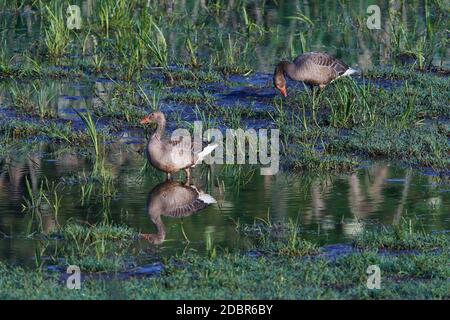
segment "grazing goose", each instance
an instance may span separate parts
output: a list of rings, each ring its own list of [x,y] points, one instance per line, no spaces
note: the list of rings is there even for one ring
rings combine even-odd
[[[332,56],[325,53],[315,52],[309,52],[298,56],[293,63],[288,61],[280,61],[276,67],[273,78],[274,85],[285,98],[287,96],[285,75],[287,75],[290,79],[303,82],[311,87],[318,86],[322,89],[329,83],[342,76],[347,76],[353,74],[357,71],[347,66],[346,64]]]
[[[141,124],[157,123],[157,128],[156,130],[148,142],[147,149],[147,156],[151,165],[167,174],[167,179],[170,179],[172,173],[182,170],[184,170],[186,174],[186,183],[189,184],[190,180],[190,168],[201,162],[201,161],[217,147],[217,144],[211,144],[207,146],[200,152],[196,153],[194,149],[194,144],[189,136],[183,136],[176,140],[172,140],[164,136],[166,120],[164,114],[160,111],[151,113],[140,121]]]
[[[216,203],[216,200],[210,195],[205,193],[193,185],[188,186],[179,182],[168,180],[158,185],[149,192],[147,203],[148,214],[151,220],[157,227],[157,234],[141,234],[142,238],[154,244],[159,244],[163,242],[166,234],[164,225],[160,216],[167,216],[175,218],[180,218],[189,216],[205,208],[211,204]]]

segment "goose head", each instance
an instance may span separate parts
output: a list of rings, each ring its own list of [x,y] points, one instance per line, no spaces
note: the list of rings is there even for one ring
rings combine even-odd
[[[286,86],[286,82],[284,74],[285,70],[285,62],[280,62],[277,66],[274,73],[273,78],[273,82],[276,89],[280,91],[281,94],[285,97],[287,97]]]
[[[165,117],[163,113],[159,111],[155,111],[146,116],[140,120],[140,124],[160,123],[164,123],[165,121]]]

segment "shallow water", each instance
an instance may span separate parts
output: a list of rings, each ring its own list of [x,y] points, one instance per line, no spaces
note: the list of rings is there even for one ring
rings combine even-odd
[[[348,64],[364,69],[381,64],[392,62],[390,55],[392,49],[390,36],[391,27],[403,26],[412,43],[418,39],[422,31],[428,29],[440,40],[445,41],[447,24],[444,16],[438,14],[425,0],[413,1],[385,1],[377,3],[382,14],[381,29],[362,29],[355,26],[366,24],[368,16],[367,8],[375,3],[368,1],[352,1],[338,2],[333,0],[321,1],[283,1],[279,2],[263,1],[244,2],[242,6],[232,1],[228,2],[217,1],[217,6],[213,3],[195,0],[162,2],[162,14],[172,15],[184,19],[188,16],[190,25],[179,23],[172,24],[165,30],[170,56],[184,62],[188,57],[185,46],[185,39],[188,34],[192,37],[194,44],[198,46],[198,58],[207,60],[219,51],[227,50],[229,36],[241,49],[239,59],[246,59],[254,71],[273,72],[274,57],[285,58],[300,52],[302,48],[302,36],[307,43],[306,51],[326,51],[346,60]],[[0,8],[0,29],[6,32],[0,38],[6,43],[5,48],[15,52],[23,50],[42,36],[41,19],[29,6],[25,6],[18,12]],[[80,5],[83,22],[95,20],[100,9],[100,1],[90,0],[75,0],[70,3]],[[444,46],[434,51],[433,65],[449,67],[448,48]],[[247,53],[245,47],[248,32],[258,41]],[[299,13],[309,17],[310,22],[301,21]],[[245,23],[244,7],[250,23]],[[92,43],[87,43],[88,50],[92,50]],[[445,13],[446,6],[444,2],[441,10]],[[396,13],[401,13],[399,17],[393,18]],[[218,7],[221,11],[215,14]]]
[[[141,240],[139,245],[153,254],[165,255],[189,249],[204,251],[206,238],[210,237],[214,245],[232,250],[246,245],[236,230],[236,223],[259,223],[268,217],[275,220],[291,219],[298,222],[306,238],[317,240],[323,244],[346,243],[366,228],[378,223],[389,225],[412,219],[428,231],[441,231],[450,229],[450,182],[438,177],[417,173],[409,169],[403,169],[379,162],[360,169],[353,174],[332,175],[324,177],[305,174],[297,175],[283,171],[274,176],[260,176],[258,168],[231,166],[202,166],[194,170],[194,185],[214,197],[218,202],[190,216],[182,218],[162,217],[166,232],[165,241],[158,246]],[[156,233],[156,227],[151,221],[147,211],[147,200],[154,187],[164,182],[164,176],[151,170],[143,176],[139,173],[145,161],[141,155],[130,149],[117,149],[115,155],[108,158],[107,165],[115,176],[114,197],[105,199],[99,190],[83,200],[81,196],[81,184],[72,182],[71,178],[89,171],[90,165],[82,158],[73,154],[62,154],[58,157],[47,157],[43,146],[41,152],[17,157],[9,157],[3,165],[0,181],[0,231],[3,238],[0,242],[0,260],[24,264],[31,264],[35,255],[33,241],[26,236],[41,229],[45,233],[51,231],[58,223],[62,225],[70,220],[95,222],[104,220],[106,216],[112,222],[128,225],[144,233]],[[33,214],[22,211],[21,205],[27,195],[25,179],[29,180],[32,188],[37,189],[44,178],[63,184],[60,212],[56,220],[48,207],[42,207],[42,226],[38,223],[31,224]],[[183,180],[183,176],[176,176],[175,179]]]

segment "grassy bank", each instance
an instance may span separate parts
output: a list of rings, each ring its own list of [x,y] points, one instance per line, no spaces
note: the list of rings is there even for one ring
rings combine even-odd
[[[416,29],[408,30],[402,18],[412,13],[419,2],[413,1],[400,10],[390,3],[382,6],[388,12],[386,34],[371,32],[361,20],[361,3],[341,3],[339,11],[332,5],[309,4],[317,17],[293,14],[288,16],[289,26],[284,25],[282,12],[299,11],[304,4],[262,4],[260,9],[280,13],[279,19],[268,19],[271,15],[256,15],[252,4],[239,2],[226,5],[220,3],[190,6],[181,3],[170,9],[162,4],[143,1],[95,1],[80,30],[66,29],[65,5],[53,0],[47,3],[34,2],[29,6],[39,19],[41,31],[36,41],[24,42],[9,36],[0,52],[0,92],[2,103],[0,114],[0,133],[4,140],[25,141],[37,136],[53,143],[79,146],[85,144],[87,138],[79,119],[61,120],[67,116],[66,103],[83,113],[86,108],[102,123],[102,140],[112,142],[117,138],[110,133],[129,130],[138,126],[139,119],[151,110],[160,109],[166,113],[170,127],[192,127],[193,120],[201,120],[205,127],[230,128],[276,128],[280,130],[282,161],[286,168],[298,171],[351,171],[362,160],[384,158],[407,165],[431,168],[438,172],[449,173],[449,117],[448,98],[449,86],[445,47],[447,13],[440,2],[425,2],[425,19],[418,19]],[[332,52],[332,48],[374,48],[369,61],[378,61],[376,52],[388,51],[378,65],[367,64],[356,81],[336,81],[317,96],[299,86],[288,83],[288,99],[276,96],[269,71],[282,58],[292,59],[301,52],[315,50],[313,45],[319,43],[329,44],[322,35],[335,33],[332,39],[346,35],[339,45],[330,44],[329,51],[347,62],[358,50]],[[84,96],[76,95],[74,100],[58,102],[61,93],[72,92],[73,80],[83,87],[86,83],[91,87]],[[23,5],[5,3],[4,7],[13,12],[26,10]],[[407,63],[397,61],[398,55],[407,55],[411,61]],[[343,24],[341,12],[347,12],[350,18]],[[2,146],[0,152],[2,157],[8,150]]]
[[[192,131],[192,121],[201,120],[204,128],[240,128],[274,128],[280,130],[280,143],[281,163],[287,170],[302,171],[349,171],[355,169],[361,161],[383,159],[399,162],[406,166],[430,168],[437,172],[447,174],[449,166],[449,148],[448,101],[449,83],[447,78],[431,73],[420,73],[411,70],[401,74],[409,80],[400,79],[397,85],[390,84],[387,89],[377,83],[380,69],[374,69],[366,74],[363,79],[338,81],[314,98],[308,90],[292,88],[287,100],[276,96],[270,99],[257,97],[244,101],[246,95],[228,96],[236,83],[226,82],[214,93],[205,88],[209,83],[188,78],[182,81],[195,81],[202,89],[178,92],[180,88],[163,87],[168,89],[163,94],[157,91],[150,94],[143,89],[143,84],[131,84],[115,83],[110,97],[95,106],[86,106],[93,116],[101,140],[108,144],[118,139],[114,133],[132,130],[138,126],[139,119],[152,110],[159,109],[165,111],[170,128],[186,128]],[[81,146],[89,139],[85,129],[79,118],[69,122],[48,118],[47,113],[39,111],[39,105],[34,102],[35,97],[28,97],[9,107],[17,113],[14,119],[0,115],[0,132],[6,145],[12,142],[22,142],[36,136],[41,139],[65,145]],[[388,72],[388,77],[398,74],[399,69]],[[19,112],[21,107],[27,110],[26,116]],[[203,72],[193,70],[192,77]],[[267,86],[259,90],[272,91]],[[225,98],[218,99],[223,94]]]
[[[60,273],[49,273],[42,270],[30,270],[0,264],[0,298],[5,299],[206,299],[423,299],[448,299],[450,290],[449,236],[440,234],[426,234],[407,224],[392,228],[381,228],[363,233],[354,240],[348,250],[331,254],[326,247],[321,248],[301,237],[298,226],[291,223],[240,226],[240,232],[252,242],[251,249],[230,253],[211,248],[206,255],[191,253],[180,255],[164,261],[160,276],[142,278],[131,273],[127,280],[119,280],[119,273],[108,271],[109,278],[98,276],[82,282],[81,290],[68,290],[60,277]],[[135,233],[124,227],[76,227],[71,225],[58,232],[62,238],[73,237],[72,245],[82,243],[88,245],[104,239],[106,256],[122,254],[113,243],[128,243]],[[366,269],[371,265],[377,265],[381,270],[381,289],[368,290]],[[74,264],[82,261],[72,256]]]

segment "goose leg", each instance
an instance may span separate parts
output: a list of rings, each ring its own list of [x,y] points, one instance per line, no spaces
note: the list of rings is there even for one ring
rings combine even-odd
[[[313,99],[316,98],[317,94],[317,90],[316,86],[312,85],[313,84],[308,84],[308,86],[312,95]],[[320,85],[319,86],[322,90],[322,85]]]
[[[185,183],[186,185],[190,185],[191,176],[190,175],[190,168],[185,168],[187,169],[184,169],[186,177],[186,181]]]
[[[152,222],[156,225],[157,229],[157,233],[155,234],[141,234],[141,238],[153,244],[159,244],[163,242],[166,236],[166,230],[161,218],[161,215],[158,215],[154,217],[151,217]]]
[[[315,86],[314,89],[314,93],[317,94],[318,94],[322,91],[325,86],[326,85],[317,85],[319,86]]]
[[[311,86],[311,92],[312,106],[312,117],[314,121],[314,122],[318,127],[317,118],[317,109],[318,99],[320,95],[319,90],[316,86]],[[318,86],[321,88],[321,85]]]
[[[319,87],[320,88],[314,87],[313,92],[313,94],[315,98],[319,98],[319,97],[322,93],[324,90],[326,86],[325,84],[320,84]]]

